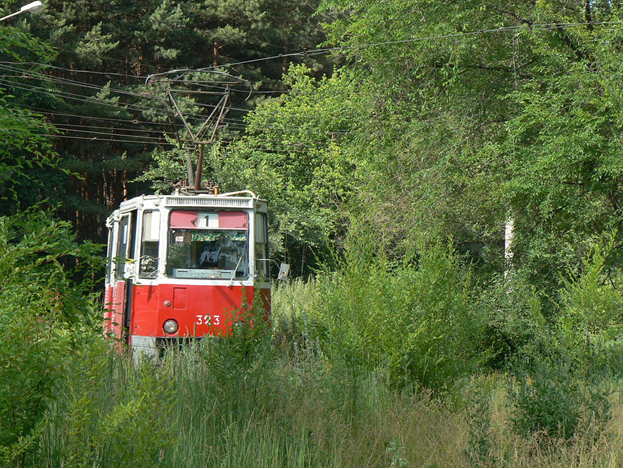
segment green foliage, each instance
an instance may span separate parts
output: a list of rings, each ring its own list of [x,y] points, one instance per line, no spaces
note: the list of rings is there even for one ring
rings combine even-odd
[[[582,272],[576,273],[571,269],[560,295],[560,301],[552,315],[556,317],[548,322],[540,310],[540,302],[534,301],[534,320],[528,323],[532,336],[519,350],[519,358],[511,363],[519,385],[511,390],[511,400],[515,408],[513,419],[516,431],[523,435],[541,432],[552,438],[571,439],[584,423],[606,421],[609,404],[607,397],[610,384],[614,380],[622,380],[622,274],[620,270],[612,271],[608,269],[605,262],[614,248],[614,237],[607,239],[605,243],[596,245],[591,256],[585,261]]]
[[[227,70],[250,81],[259,94],[244,103],[243,93],[233,92],[234,103],[218,144],[208,152],[209,178],[227,190],[252,189],[272,202],[271,251],[293,264],[295,273],[308,274],[332,258],[333,248],[341,248],[351,221],[365,220],[382,237],[393,239],[386,247],[392,256],[410,255],[423,237],[440,242],[452,236],[459,252],[469,254],[479,276],[503,272],[502,225],[512,215],[516,221],[515,272],[545,294],[544,303],[563,286],[560,273],[571,263],[580,265],[594,239],[622,228],[622,85],[621,4],[617,2],[539,2],[470,0],[461,4],[435,3],[425,0],[360,1],[328,0],[312,15],[319,2],[262,0],[244,3],[155,0],[140,2],[77,2],[66,5],[51,1],[43,15],[30,18],[31,29],[60,50],[55,73],[74,80],[69,70],[94,68],[88,79],[96,88],[79,92],[91,96],[76,103],[54,96],[20,91],[16,84],[10,89],[25,103],[57,111],[52,120],[73,127],[115,125],[114,138],[132,128],[159,140],[172,121],[151,84],[148,98],[142,78],[153,72],[177,68],[219,66],[235,61]],[[125,197],[147,189],[147,184],[127,185],[154,158],[157,167],[134,181],[154,181],[161,192],[184,178],[184,151],[98,138],[83,141],[56,141],[65,168],[80,170],[83,179],[57,184],[57,191],[68,203],[67,218],[81,209],[81,229],[89,229],[82,217],[100,216]],[[296,58],[288,55],[323,43],[322,20],[333,45],[343,46],[344,66],[328,78],[319,78],[328,61],[316,53]],[[109,83],[111,73],[124,75],[124,83]],[[285,93],[275,98],[257,98],[275,89]],[[166,148],[175,140],[171,135],[159,142]],[[187,99],[185,110],[199,110]]]
[[[318,266],[317,259],[330,260],[333,241],[344,236],[343,205],[350,196],[356,183],[353,170],[359,163],[343,150],[343,144],[351,138],[344,129],[353,129],[363,117],[364,110],[359,105],[357,86],[347,75],[337,73],[334,77],[317,81],[308,75],[309,71],[304,65],[291,68],[284,80],[291,90],[288,94],[261,102],[255,111],[248,115],[246,133],[234,143],[211,155],[210,162],[214,169],[213,178],[226,190],[250,189],[271,201],[271,252],[298,265],[300,272],[310,272],[309,264]]]
[[[23,108],[25,99],[23,91],[17,90],[17,95],[10,94],[3,87],[0,91],[0,139],[3,143],[0,147],[0,200],[2,204],[0,215],[12,214],[19,208],[25,209],[28,205],[20,206],[20,199],[32,197],[43,193],[47,195],[53,191],[45,185],[46,177],[41,174],[55,172],[58,166],[58,158],[52,148],[50,134],[54,132],[41,116]],[[2,36],[0,40],[0,56],[9,55],[12,60],[26,60],[16,55],[21,52],[27,55],[32,55],[34,60],[45,60],[42,56],[53,55],[51,50],[29,36],[12,28],[2,28]]]
[[[173,386],[165,371],[155,367],[149,362],[133,364],[130,359],[111,349],[110,345],[100,341],[91,345],[69,361],[62,379],[56,387],[57,398],[51,407],[48,427],[42,436],[41,451],[47,455],[47,464],[51,466],[83,467],[87,466],[108,467],[144,467],[153,465],[164,458],[164,453],[175,441],[169,426],[174,399]]]
[[[10,217],[0,217],[0,315],[0,446],[7,459],[2,464],[14,464],[19,462],[37,434],[45,419],[46,409],[54,397],[55,386],[62,376],[64,361],[81,342],[89,340],[98,332],[98,312],[92,298],[88,296],[89,282],[74,283],[71,272],[66,271],[63,264],[77,258],[81,263],[80,270],[85,274],[101,265],[100,259],[95,257],[98,248],[92,244],[77,245],[67,223],[55,221],[49,214],[34,210]]]
[[[596,245],[592,254],[585,262],[581,274],[575,275],[572,271],[561,293],[563,313],[559,317],[556,327],[557,344],[571,356],[577,373],[583,376],[622,376],[623,362],[623,311],[622,270],[611,271],[606,264],[606,260],[614,250],[614,237],[602,245]]]
[[[527,436],[537,432],[545,432],[546,436],[569,438],[573,435],[580,416],[580,407],[582,402],[580,386],[574,379],[566,365],[552,360],[548,362],[544,359],[532,365],[532,371],[530,376],[524,373],[520,373],[519,388],[512,391],[511,398],[516,410],[513,420],[516,431],[523,435]]]
[[[535,62],[526,68],[532,79],[523,81],[510,95],[519,111],[507,123],[509,133],[501,150],[512,155],[509,180],[505,185],[505,192],[518,222],[517,238],[518,264],[533,284],[555,290],[562,286],[557,275],[572,262],[580,264],[595,238],[622,229],[622,81],[622,34],[616,26],[593,27],[562,28],[556,28],[552,33],[536,34],[526,30],[520,35],[535,56]],[[579,17],[565,15],[553,5],[541,4],[536,13],[560,22],[575,22]],[[614,17],[604,17],[603,21],[620,20],[619,8],[613,8]]]
[[[17,109],[9,105],[7,97],[0,97],[0,132],[3,144],[0,148],[0,200],[3,206],[1,213],[7,215],[15,211],[19,203],[19,196],[23,191],[25,185],[30,185],[29,190],[36,193],[33,189],[43,185],[43,180],[37,176],[37,170],[54,170],[57,160],[51,151],[50,139],[43,132],[49,131],[42,119],[27,110]]]
[[[492,401],[493,385],[479,378],[473,378],[468,387],[464,390],[467,396],[465,404],[467,423],[469,427],[469,438],[466,451],[468,459],[473,467],[493,467],[492,452],[492,438],[490,434],[492,427],[491,419],[492,421],[493,405]]]
[[[243,381],[243,377],[251,377],[265,368],[271,358],[270,326],[260,293],[258,291],[250,306],[250,300],[244,296],[241,307],[232,311],[232,317],[236,318],[230,329],[230,334],[224,337],[207,337],[201,345],[201,353],[207,364],[224,383],[230,383],[238,386]]]
[[[0,98],[0,200],[5,214],[49,196],[72,201],[66,211],[99,214],[134,190],[127,184],[152,156],[157,166],[138,179],[164,192],[186,177],[186,153],[179,144],[168,150],[134,142],[55,140],[59,157],[51,150],[51,127],[24,106],[60,112],[46,119],[73,126],[117,124],[145,131],[170,121],[159,101],[164,92],[153,82],[148,108],[142,77],[159,69],[208,66],[285,54],[277,59],[245,63],[227,69],[253,82],[255,91],[281,90],[282,96],[247,101],[239,96],[219,141],[206,154],[209,176],[223,191],[250,189],[271,201],[271,252],[293,264],[295,273],[317,276],[277,287],[272,341],[258,310],[233,329],[233,336],[205,340],[201,347],[167,353],[156,366],[113,355],[94,336],[99,321],[87,282],[71,281],[94,268],[95,246],[76,244],[67,225],[38,212],[0,219],[0,460],[3,465],[87,466],[280,466],[461,465],[510,462],[521,440],[533,453],[564,451],[585,435],[589,446],[619,437],[607,433],[609,391],[622,377],[622,2],[502,1],[433,2],[426,0],[326,0],[315,17],[305,1],[81,1],[49,3],[44,15],[18,24],[59,47],[59,56],[27,34],[3,26],[0,53],[7,60],[42,62],[57,59],[54,74],[75,80],[75,70],[93,68],[88,80],[95,88],[76,104],[50,92],[48,77],[30,64],[1,72],[7,90]],[[422,445],[455,421],[438,400],[413,392],[426,389],[451,402],[457,397],[449,390],[488,368],[509,372],[510,424],[503,423],[506,447],[498,455],[493,394],[487,386],[466,391],[468,431],[454,433],[447,444],[459,458],[448,459]],[[322,79],[323,66],[311,56],[297,59],[308,66],[289,66],[289,53],[321,43],[320,18],[326,21],[332,43],[344,47],[345,67]],[[516,225],[512,268],[504,280],[503,223],[512,217]],[[16,73],[47,90],[45,95],[9,79]],[[199,102],[184,97],[180,105],[190,113],[200,112]],[[124,75],[124,84],[108,82],[112,73]],[[81,172],[82,180],[67,181],[68,171]],[[592,461],[620,461],[617,456]]]
[[[42,42],[32,35],[16,27],[7,25],[7,22],[1,25],[3,34],[0,38],[0,55],[5,59],[9,59],[21,61],[32,59],[41,59],[42,62],[47,62],[56,56],[49,45]],[[11,11],[7,12],[7,9],[2,9],[8,14],[15,12],[14,6],[10,6]],[[2,7],[8,2],[4,1]]]
[[[473,465],[526,466],[581,465],[590,460],[596,465],[617,466],[623,452],[614,429],[623,428],[617,414],[608,425],[608,388],[581,379],[557,357],[535,367],[527,349],[525,381],[504,376],[472,376],[468,387],[462,373],[451,379],[459,385],[442,399],[404,387],[399,393],[387,360],[375,365],[373,353],[380,353],[371,339],[366,347],[353,344],[343,353],[339,343],[329,344],[327,332],[312,320],[330,309],[319,301],[339,296],[338,291],[327,292],[329,285],[358,289],[348,285],[344,274],[333,279],[285,283],[275,290],[273,338],[261,323],[244,321],[230,337],[206,339],[199,345],[170,351],[157,361],[133,359],[103,340],[93,340],[59,358],[61,362],[43,420],[27,435],[2,450],[3,464],[33,467],[89,466],[108,467],[268,467],[410,467],[414,466],[465,467]],[[445,273],[457,282],[463,272],[445,247],[437,247],[430,260],[419,258],[419,269],[439,265],[427,275],[421,274],[426,291],[435,283],[445,283]],[[364,254],[377,251],[368,243],[350,244],[351,262],[377,273],[407,279],[398,266]],[[357,299],[363,306],[390,305],[397,306],[402,293],[383,304],[382,296],[362,291]],[[498,383],[508,383],[512,408],[498,409]],[[574,436],[566,442],[548,437],[562,435],[576,416],[581,418],[574,427]],[[392,282],[383,281],[384,295],[394,294]],[[457,286],[446,293],[458,296],[464,287]],[[340,315],[335,316],[343,327],[351,326]],[[453,304],[438,296],[441,307]],[[333,330],[333,339],[347,341]],[[253,319],[263,312],[253,310]],[[620,403],[611,406],[618,413]],[[453,323],[444,326],[454,331]]]
[[[614,237],[606,239],[604,243],[595,245],[592,255],[585,260],[581,272],[569,267],[568,276],[564,281],[565,286],[556,298],[550,298],[555,305],[549,308],[543,307],[537,292],[526,292],[526,308],[528,313],[517,317],[528,332],[528,336],[517,344],[517,351],[536,360],[543,355],[550,356],[556,355],[569,364],[570,372],[582,379],[592,379],[596,381],[622,376],[622,270],[607,266],[606,261],[614,252]]]
[[[607,422],[609,406],[608,394],[604,388],[586,385],[577,378],[575,371],[563,356],[543,356],[528,367],[526,363],[517,365],[517,383],[510,391],[510,401],[514,407],[512,421],[516,432],[525,436],[540,434],[549,438],[561,438],[565,440],[571,439],[581,426],[590,422]]]
[[[312,277],[306,281],[300,278],[290,281],[282,281],[275,283],[272,292],[272,331],[274,339],[274,345],[282,355],[296,359],[302,355],[311,356],[319,352],[319,345],[318,338],[315,334],[314,322],[312,316],[313,309],[318,302],[319,289],[316,279]]]
[[[331,360],[345,360],[351,367],[361,367],[366,370],[388,367],[391,381],[397,386],[424,388],[439,392],[450,389],[459,378],[476,372],[489,354],[479,349],[485,323],[483,318],[472,308],[475,303],[470,293],[471,282],[469,272],[461,266],[457,257],[452,250],[439,245],[425,246],[419,251],[418,268],[407,264],[396,264],[386,259],[381,246],[370,237],[364,236],[347,246],[346,260],[339,272],[332,274],[328,272],[317,278],[320,294],[312,316],[322,339],[322,348]]]
[[[458,249],[470,255],[483,275],[502,271],[502,226],[511,215],[515,218],[514,262],[517,274],[550,297],[562,287],[560,274],[568,265],[581,264],[594,240],[603,233],[622,232],[622,48],[621,3],[513,2],[475,0],[458,4],[395,0],[382,4],[372,1],[353,2],[328,0],[322,3],[321,11],[339,11],[338,20],[329,26],[331,40],[347,47],[346,52],[353,60],[349,71],[360,78],[363,99],[375,109],[345,153],[359,156],[370,179],[361,178],[351,215],[368,221],[384,236],[393,236],[396,242],[389,247],[399,256],[409,251],[425,233],[431,238],[455,237]]]
[[[171,150],[155,150],[152,155],[155,165],[135,179],[135,181],[147,181],[151,182],[151,188],[158,193],[169,193],[175,185],[181,181],[187,180],[187,162],[189,151],[177,145]],[[197,157],[191,159],[197,165]],[[173,140],[167,139],[171,142]]]
[[[2,451],[2,458],[0,462],[4,465],[18,464],[27,448],[22,444],[35,434],[37,426],[43,423],[46,406],[52,395],[52,385],[59,376],[59,350],[63,345],[63,340],[51,332],[49,327],[42,327],[34,317],[28,321],[6,317],[10,314],[4,309],[0,314],[3,331],[2,338],[9,344],[2,346],[2,366],[0,392],[0,445]],[[24,316],[23,305],[16,305],[11,313],[17,312],[19,317]],[[2,299],[11,299],[4,295]]]

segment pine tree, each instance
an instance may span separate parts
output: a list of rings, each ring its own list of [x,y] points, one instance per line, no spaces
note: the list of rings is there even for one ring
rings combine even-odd
[[[28,88],[29,99],[22,100],[22,105],[41,113],[47,122],[59,130],[53,142],[62,167],[79,176],[54,180],[55,192],[63,203],[62,216],[73,221],[82,238],[104,239],[103,218],[124,199],[151,190],[149,184],[131,182],[149,166],[153,153],[170,150],[180,130],[180,120],[172,116],[159,93],[146,85],[146,77],[176,69],[217,67],[250,81],[262,94],[285,90],[280,80],[285,60],[263,60],[286,50],[291,53],[314,47],[323,40],[316,20],[312,18],[315,6],[302,3],[296,7],[285,1],[224,2],[194,0],[179,2],[168,0],[131,1],[107,0],[65,2],[49,0],[42,14],[30,17],[18,25],[30,31],[53,48],[47,68],[34,68],[29,64],[12,64],[24,77],[20,80],[13,79],[14,71],[3,71],[8,92],[18,95],[21,88]],[[248,92],[232,93],[232,109],[227,125],[230,135],[244,129],[243,117],[254,104],[255,99],[246,100]],[[289,28],[282,27],[285,17],[274,12],[288,12]],[[312,61],[302,56],[292,56],[287,61]],[[293,34],[287,45],[284,38]],[[245,62],[234,67],[228,64]]]

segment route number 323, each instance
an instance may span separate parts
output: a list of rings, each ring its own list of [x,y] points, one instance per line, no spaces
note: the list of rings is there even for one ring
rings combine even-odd
[[[220,324],[220,317],[219,315],[215,315],[211,317],[210,315],[196,315],[196,319],[195,324],[198,325],[213,325],[215,326]]]

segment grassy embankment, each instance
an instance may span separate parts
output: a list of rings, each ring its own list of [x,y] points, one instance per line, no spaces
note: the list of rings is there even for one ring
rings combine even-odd
[[[331,291],[331,282],[295,282],[275,288],[272,330],[241,330],[235,338],[206,341],[203,348],[169,355],[159,363],[134,363],[123,355],[106,353],[100,344],[84,350],[68,363],[64,380],[34,446],[22,463],[34,466],[161,466],[165,467],[268,466],[353,466],[432,467],[467,466],[622,467],[622,380],[612,379],[597,383],[575,381],[580,394],[570,394],[571,400],[583,395],[595,395],[599,385],[610,407],[579,399],[572,430],[565,436],[566,403],[556,400],[567,395],[547,397],[543,411],[564,420],[558,424],[562,432],[544,423],[539,412],[524,401],[518,379],[508,372],[490,372],[476,364],[475,372],[439,382],[436,392],[417,384],[408,387],[398,376],[392,360],[373,362],[371,357],[358,357],[351,336],[342,336],[346,343],[332,344],[332,340],[339,341],[338,331],[328,331],[318,320],[331,311],[341,326],[345,327],[327,296],[351,294],[343,288]],[[525,423],[522,417],[538,422],[535,432]],[[372,294],[363,294],[360,301],[372,302]],[[456,373],[456,368],[439,368],[444,373]],[[370,346],[377,360],[383,353]],[[380,331],[378,340],[389,340]]]

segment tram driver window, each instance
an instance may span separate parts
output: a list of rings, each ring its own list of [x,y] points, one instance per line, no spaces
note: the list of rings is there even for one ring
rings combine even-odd
[[[237,229],[222,229],[232,227],[232,223],[220,219],[217,214],[177,211],[172,213],[170,220],[169,238],[168,242],[167,275],[176,278],[237,279],[247,278],[249,274],[248,263],[248,253],[249,249],[248,238],[247,224],[247,214],[240,212],[230,212],[240,214],[245,217],[245,224],[241,221],[234,225]],[[187,226],[199,226],[215,226],[215,229],[188,228]],[[232,215],[229,219],[236,219]],[[211,222],[213,214],[215,219]]]

